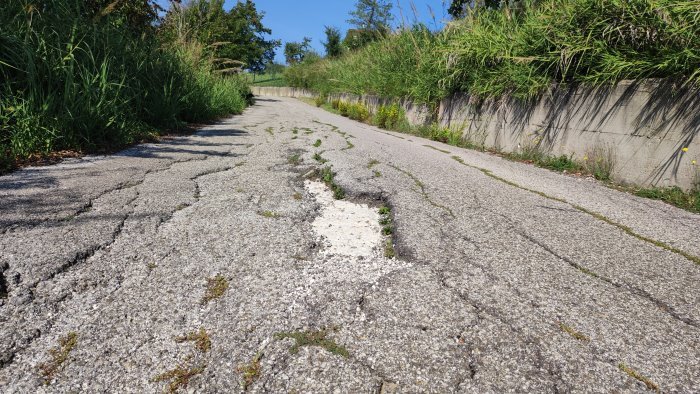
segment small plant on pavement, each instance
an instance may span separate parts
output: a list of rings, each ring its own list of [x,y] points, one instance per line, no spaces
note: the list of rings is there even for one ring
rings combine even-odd
[[[318,346],[323,348],[329,352],[341,356],[345,358],[349,357],[349,353],[346,348],[338,344],[331,339],[327,338],[327,330],[320,330],[316,331],[311,330],[307,331],[289,332],[276,333],[275,338],[279,340],[289,338],[295,340],[295,344],[290,349],[290,353],[295,354],[298,352],[301,347],[310,346]]]
[[[205,305],[209,302],[215,299],[222,297],[229,286],[228,280],[221,274],[217,274],[215,277],[207,279],[207,283],[205,293],[202,299],[201,303]]]
[[[320,178],[332,191],[335,199],[342,200],[345,196],[345,192],[340,186],[335,183],[335,174],[330,167],[324,167],[320,172]]]
[[[260,377],[261,371],[261,365],[262,353],[257,353],[251,361],[250,363],[239,365],[236,370],[241,374],[243,379],[242,384],[243,390],[247,390],[252,383]]]
[[[211,342],[210,338],[208,334],[204,328],[200,328],[200,330],[191,332],[181,336],[176,337],[175,340],[177,343],[188,342],[193,342],[196,349],[203,353],[208,352],[211,348]]]
[[[59,346],[50,349],[49,352],[51,358],[48,362],[43,363],[38,366],[39,370],[43,377],[46,384],[49,384],[53,378],[63,367],[68,359],[70,353],[75,347],[77,345],[78,337],[77,333],[73,332],[69,332],[66,336],[59,338]]]

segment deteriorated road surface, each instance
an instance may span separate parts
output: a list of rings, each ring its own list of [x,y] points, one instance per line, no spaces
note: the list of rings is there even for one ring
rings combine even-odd
[[[484,154],[381,130],[345,119],[292,99],[267,98],[238,116],[206,128],[194,135],[141,145],[114,155],[69,160],[59,165],[21,170],[0,178],[0,392],[238,392],[645,392],[700,392],[700,216],[606,188],[591,180],[558,174]],[[345,191],[345,205],[336,204],[308,172],[332,165],[336,184]],[[391,216],[383,215],[383,227],[393,224],[396,259],[384,256],[388,235],[381,235],[378,207],[391,206]]]

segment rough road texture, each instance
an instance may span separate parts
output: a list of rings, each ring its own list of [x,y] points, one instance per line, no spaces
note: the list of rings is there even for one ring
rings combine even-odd
[[[609,189],[587,179],[569,177],[487,155],[380,130],[333,115],[292,99],[262,99],[244,114],[204,129],[195,135],[137,147],[109,157],[88,157],[49,167],[29,168],[0,178],[0,387],[2,392],[155,392],[172,389],[201,392],[582,392],[639,392],[656,389],[666,392],[700,392],[700,216]],[[331,165],[349,201],[392,206],[397,258],[388,260],[379,249],[364,257],[327,253],[312,224],[323,208],[304,184],[304,174],[321,166],[312,156],[318,152]],[[310,333],[311,346],[295,347],[295,338]],[[199,342],[184,339],[188,333],[207,333]]]

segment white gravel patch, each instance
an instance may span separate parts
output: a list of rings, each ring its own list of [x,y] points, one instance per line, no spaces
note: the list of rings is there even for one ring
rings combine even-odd
[[[357,257],[364,256],[371,256],[381,246],[381,238],[379,222],[380,217],[377,209],[372,208],[365,204],[359,204],[341,200],[335,200],[331,191],[322,182],[306,180],[305,186],[321,206],[321,213],[312,224],[314,231],[323,245],[323,253],[327,255],[340,255]]]

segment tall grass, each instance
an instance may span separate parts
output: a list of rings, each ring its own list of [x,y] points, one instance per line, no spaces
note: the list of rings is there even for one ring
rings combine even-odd
[[[374,94],[390,97],[410,97],[417,101],[426,103],[435,101],[444,95],[440,86],[440,80],[445,74],[440,70],[439,53],[436,48],[442,44],[443,35],[435,35],[423,26],[417,26],[412,29],[399,32],[356,51],[347,54],[335,60],[323,60],[289,67],[285,74],[286,80],[293,86],[311,88],[325,93],[338,92],[347,92],[359,94]]]
[[[700,73],[700,2],[692,0],[523,0],[517,8],[505,7],[497,10],[478,8],[461,20],[452,22],[441,32],[433,33],[422,27],[400,31],[361,50],[349,53],[339,59],[295,66],[289,69],[287,81],[324,92],[343,91],[413,99],[418,102],[433,103],[453,92],[466,92],[480,98],[510,96],[526,99],[540,95],[554,84],[611,84],[624,79],[673,78],[685,84],[699,84]]]
[[[247,85],[237,78],[227,78],[213,74],[210,63],[198,43],[181,43],[170,45],[158,41],[154,32],[135,32],[119,17],[108,14],[98,18],[87,17],[84,2],[77,0],[45,0],[38,6],[27,0],[7,0],[0,9],[0,165],[6,167],[18,159],[58,150],[100,151],[114,149],[134,142],[160,129],[178,127],[184,122],[203,121],[242,111],[246,104]]]

